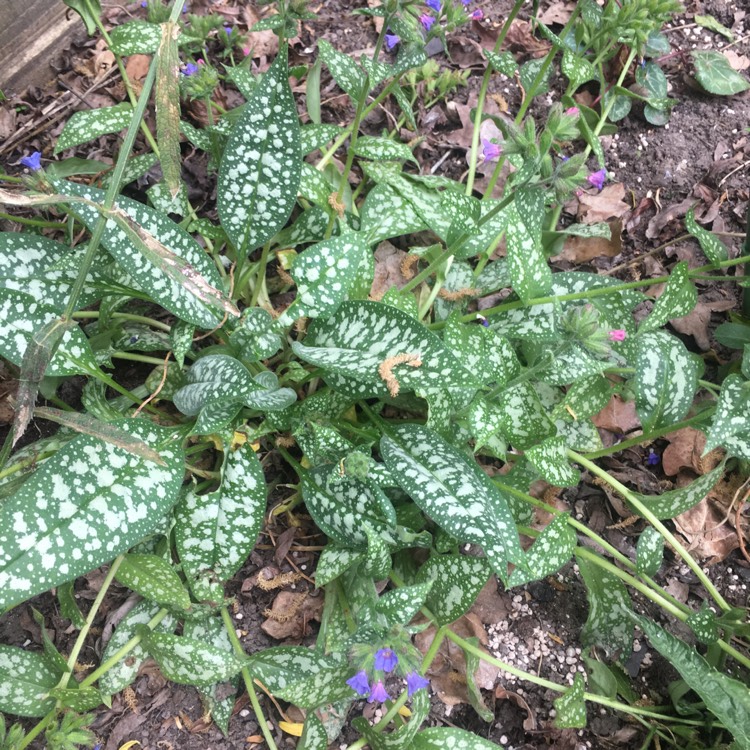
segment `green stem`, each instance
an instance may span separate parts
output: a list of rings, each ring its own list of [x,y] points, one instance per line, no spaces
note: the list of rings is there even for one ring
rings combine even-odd
[[[267,242],[263,247],[260,260],[258,264],[255,281],[249,306],[253,307],[257,306],[258,300],[265,281],[266,271],[270,249],[270,242]],[[236,288],[235,295],[238,299],[241,294],[242,290]]]
[[[568,457],[601,479],[618,492],[637,512],[657,529],[698,578],[719,607],[728,612],[731,608],[695,560],[658,518],[625,486],[591,461],[570,449],[566,450]]]
[[[113,358],[146,363],[158,366],[164,366],[164,360],[157,358],[130,352],[114,352],[109,355]]]
[[[241,671],[251,704],[262,733],[270,750],[277,750],[277,748],[259,702],[249,670],[246,666]],[[236,634],[235,627],[226,607],[221,607],[221,614],[228,636],[237,655],[243,658],[247,656]]]
[[[0,220],[6,220],[29,226],[44,228],[64,229],[67,225],[63,222],[58,222],[36,219],[30,219],[12,215],[6,213],[0,212]]]
[[[118,319],[141,323],[168,333],[172,330],[169,325],[145,316],[118,312],[113,312],[110,317]],[[74,313],[72,317],[76,320],[87,319],[98,319],[101,315],[100,311],[79,311]]]
[[[446,247],[441,254],[424,269],[413,278],[400,290],[405,294],[412,290],[428,277],[435,271],[441,267],[454,253],[452,247]]]
[[[477,101],[473,126],[469,168],[466,187],[466,195],[472,195],[475,178],[483,113],[488,90],[492,74],[492,66],[489,62],[485,69]],[[520,11],[525,0],[516,0],[500,32],[493,48],[496,55],[500,50],[512,23]]]

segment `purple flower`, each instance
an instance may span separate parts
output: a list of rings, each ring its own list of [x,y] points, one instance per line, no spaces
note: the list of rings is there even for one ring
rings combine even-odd
[[[27,156],[21,158],[19,163],[23,166],[28,168],[33,171],[37,171],[41,169],[41,153],[35,150],[31,155]]]
[[[469,17],[473,20],[481,20],[484,18],[484,14],[482,9],[476,9],[471,13]]]
[[[140,4],[142,8],[146,8],[148,7],[148,3],[147,0],[142,0],[142,1]]]
[[[362,669],[345,683],[361,696],[366,696],[370,692],[370,688],[368,680],[367,673]]]
[[[389,673],[393,671],[398,663],[398,657],[392,649],[388,648],[383,648],[376,652],[374,662],[374,666],[376,670],[381,670],[387,673]]]
[[[429,31],[435,22],[435,18],[427,14],[422,14],[419,19],[423,27],[427,31]]]
[[[182,74],[189,77],[195,74],[199,69],[195,63],[189,62],[185,66],[182,70]]]
[[[653,449],[649,449],[649,454],[646,458],[646,464],[649,466],[655,466],[660,463],[660,459],[659,455],[654,452]]]
[[[441,0],[425,0],[425,4],[430,8],[436,12],[439,13],[441,9]]]
[[[228,26],[224,26],[223,29],[227,36],[230,36],[233,30],[232,27],[227,25]]]
[[[568,116],[575,117],[577,117],[580,113],[580,111],[578,107],[573,106],[565,110],[564,114]]]
[[[484,163],[489,161],[498,159],[502,150],[500,146],[487,139],[482,138],[483,152],[483,159]]]
[[[400,37],[395,34],[385,34],[385,43],[388,50],[392,50],[400,41]]]
[[[183,4],[182,13],[184,14],[188,13],[189,8],[187,3],[185,3]]]
[[[624,341],[627,336],[627,332],[623,329],[616,329],[608,332],[609,340],[619,342]]]
[[[408,697],[411,697],[418,690],[429,687],[429,681],[414,670],[407,675],[407,685]]]
[[[595,187],[597,190],[601,191],[605,182],[607,178],[607,172],[605,169],[601,169],[587,176],[587,180],[591,186]]]
[[[470,4],[471,0],[462,0],[462,2],[464,6],[468,6]]]
[[[370,703],[377,702],[382,703],[391,698],[390,697],[385,688],[382,681],[378,681],[373,687],[367,700]]]

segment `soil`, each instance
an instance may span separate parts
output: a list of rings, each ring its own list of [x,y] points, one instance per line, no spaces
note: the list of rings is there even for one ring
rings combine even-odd
[[[699,93],[691,79],[689,61],[680,53],[662,62],[676,103],[667,127],[653,127],[633,112],[604,141],[610,184],[624,186],[623,236],[620,253],[580,260],[575,254],[558,260],[559,269],[595,270],[628,279],[662,274],[678,259],[697,266],[704,262],[695,242],[675,239],[682,234],[681,221],[693,201],[699,221],[715,231],[742,233],[750,199],[750,92],[726,98]],[[279,643],[313,643],[316,633],[315,613],[320,597],[308,577],[315,568],[316,546],[324,542],[306,518],[295,531],[281,515],[268,523],[256,551],[228,587],[228,595],[237,597],[234,615],[241,642],[248,654]],[[584,586],[572,562],[550,579],[504,593],[494,580],[486,594],[491,605],[481,615],[489,650],[507,663],[559,682],[568,682],[583,666],[580,633],[588,612]],[[197,691],[167,682],[153,665],[146,664],[129,695],[115,695],[112,707],[95,710],[91,727],[107,750],[115,750],[132,739],[148,750],[200,750],[265,747],[245,693],[238,699],[226,738],[204,715]],[[496,718],[484,724],[466,703],[451,708],[434,695],[429,723],[463,727],[509,749],[637,748],[643,744],[643,729],[620,715],[590,705],[587,730],[555,730],[552,693],[501,673],[494,688],[483,693]],[[467,84],[430,110],[418,112],[419,133],[402,131],[403,139],[424,138],[416,152],[423,171],[458,179],[467,171],[466,150],[471,134],[466,115],[475,102],[483,67],[477,45],[492,42],[511,4],[506,0],[479,1],[487,19],[456,36],[449,47],[450,59],[439,49],[434,59],[444,67],[470,70]],[[62,83],[57,91],[29,91],[11,98],[17,134],[0,144],[0,156],[9,168],[32,149],[48,154],[65,118],[81,104],[65,90],[86,91],[91,84],[91,65],[102,50],[89,39],[64,52],[58,74]],[[688,0],[685,11],[666,30],[675,50],[731,48],[738,56],[750,56],[750,12],[727,0]],[[358,0],[312,2],[318,18],[305,23],[293,45],[292,64],[314,60],[316,41],[324,37],[343,52],[372,50],[376,36],[372,21],[350,13],[364,4]],[[554,499],[632,560],[640,525],[622,523],[628,514],[584,474],[581,486]],[[60,614],[56,598],[48,593],[0,617],[0,643],[40,649],[42,636],[30,613],[32,606],[43,613],[50,637],[64,654],[69,651],[76,631]],[[699,300],[707,307],[701,326],[674,328],[694,351],[704,354],[710,368],[719,366],[730,356],[710,336],[736,303],[734,286],[711,283],[699,284]],[[642,638],[626,666],[644,702],[662,702],[674,673]],[[303,595],[306,614],[282,641],[266,634],[269,612],[279,592],[257,583],[285,573],[294,574],[295,582],[282,589],[292,596]],[[648,449],[636,448],[603,463],[609,469],[627,474],[623,481],[655,491],[670,489],[691,467],[667,475],[661,465],[644,469]],[[738,607],[747,607],[750,564],[732,545],[706,572],[726,599]],[[656,580],[679,598],[699,608],[702,594],[694,575],[669,553]],[[79,662],[97,664],[103,648],[101,631],[128,597],[128,591],[115,586],[103,605]],[[354,116],[348,100],[324,72],[322,86],[324,121],[342,123]],[[522,95],[517,83],[495,75],[490,91],[494,106],[515,113]],[[76,582],[76,597],[84,610],[95,596],[104,574],[97,570]],[[277,706],[261,697],[279,748],[295,748],[297,739],[280,731]],[[736,44],[694,23],[694,15],[709,14],[734,31]],[[205,179],[205,165],[197,161],[187,168],[194,180],[191,192],[209,198],[213,184]],[[111,161],[114,141],[106,136],[76,154]],[[106,5],[106,18],[113,25],[141,12],[138,5]],[[393,123],[393,114],[381,108],[365,122],[365,131],[376,134]],[[195,0],[191,12],[223,11],[231,21],[238,17],[235,6]],[[54,101],[64,101],[66,117],[47,118],[41,114]],[[610,444],[628,430],[610,423],[601,429]],[[635,595],[636,610],[654,615],[653,605]],[[80,399],[80,383],[62,397],[71,404]],[[739,253],[741,238],[726,236],[731,255]],[[660,456],[671,444],[668,437],[650,446]],[[105,90],[117,96],[116,74],[112,73]],[[570,204],[562,221],[572,222],[578,205]],[[344,749],[355,737],[346,735],[331,747]],[[116,375],[124,384],[139,373],[121,371]],[[532,114],[544,117],[544,99],[532,108]],[[226,92],[229,107],[240,102],[235,92]],[[478,175],[477,191],[486,186],[487,177]],[[269,508],[283,499],[276,489]],[[352,716],[369,708],[355,704]],[[522,56],[534,50],[513,49]],[[541,2],[542,12],[553,3]]]

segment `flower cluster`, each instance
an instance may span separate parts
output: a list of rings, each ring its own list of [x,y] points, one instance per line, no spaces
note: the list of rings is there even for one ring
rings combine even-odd
[[[399,658],[392,648],[385,647],[380,649],[375,653],[372,667],[373,675],[368,674],[368,669],[361,669],[345,683],[359,695],[365,697],[369,703],[381,703],[391,698],[384,683],[385,676],[394,672],[399,664]],[[415,692],[428,686],[430,682],[415,670],[411,670],[405,675],[408,697],[412,697]]]
[[[460,4],[452,4],[447,0],[423,0],[428,10],[433,11],[435,15],[426,12],[419,15],[419,21],[427,33],[431,30],[437,19],[445,11],[449,27],[452,28],[456,20],[460,23],[464,22],[467,17],[465,13],[472,0],[461,0]],[[468,15],[469,19],[476,20],[480,20],[484,18],[484,10],[477,8]],[[458,8],[461,12],[456,15]]]

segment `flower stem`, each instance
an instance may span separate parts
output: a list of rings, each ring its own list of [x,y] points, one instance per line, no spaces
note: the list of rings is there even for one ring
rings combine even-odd
[[[571,449],[567,449],[567,454],[570,459],[582,466],[616,490],[637,512],[654,526],[694,573],[720,608],[725,611],[729,611],[731,607],[716,588],[697,562],[658,518],[624,485],[594,463]]]

